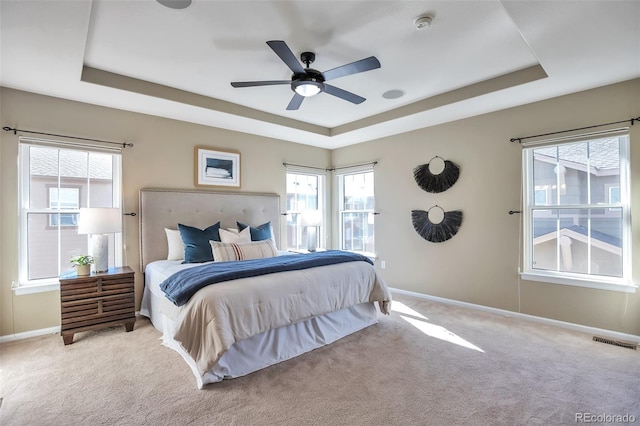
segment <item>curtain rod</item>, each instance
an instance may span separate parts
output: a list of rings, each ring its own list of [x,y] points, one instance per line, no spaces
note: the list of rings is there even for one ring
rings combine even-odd
[[[336,167],[329,170],[334,171],[339,170],[352,168],[357,167],[365,166],[369,165],[374,166],[378,164],[378,161],[374,161],[372,162],[359,164],[346,166],[340,167]]]
[[[631,125],[634,125],[634,121],[640,122],[640,117],[636,117],[638,118],[633,118],[625,120],[614,122],[601,124],[590,126],[572,129],[553,132],[542,134],[513,138],[510,139],[510,142],[515,142],[522,143],[523,140],[528,139],[539,137],[547,136],[564,133],[581,130],[591,129],[594,128],[623,123],[630,122]]]
[[[13,131],[15,136],[18,132],[50,136],[72,139],[104,143],[118,145],[122,146],[122,148],[133,147],[133,143],[125,143],[109,141],[80,137],[71,136],[40,132],[14,128],[11,128],[6,126],[1,129],[7,131]]]
[[[283,162],[283,166],[287,167],[288,166],[304,168],[309,169],[320,170],[325,171],[329,171],[333,169],[328,169],[310,166],[301,165]]]
[[[372,162],[353,165],[341,167],[331,168],[321,168],[310,166],[300,165],[283,162],[283,166],[290,166],[311,169],[326,171],[333,171],[355,167],[370,165],[374,166],[378,164],[377,160]]]

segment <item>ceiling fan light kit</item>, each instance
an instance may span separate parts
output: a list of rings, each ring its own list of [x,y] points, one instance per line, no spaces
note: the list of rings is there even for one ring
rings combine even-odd
[[[286,110],[297,110],[305,97],[310,97],[323,92],[358,105],[367,99],[324,82],[329,80],[376,69],[381,67],[380,62],[373,56],[366,58],[322,72],[309,67],[315,59],[315,54],[311,52],[302,52],[300,59],[307,66],[304,68],[284,41],[274,40],[266,43],[293,72],[291,80],[282,80],[235,82],[231,82],[232,87],[237,88],[289,84],[295,94],[288,105]]]
[[[311,79],[304,78],[304,79],[297,80],[292,82],[291,85],[294,91],[300,95],[304,97],[310,97],[316,95],[324,90],[324,86],[322,82]]]
[[[300,57],[302,62],[306,65],[305,74],[293,74],[291,86],[296,93],[304,97],[309,97],[317,95],[324,90],[324,79],[321,72],[318,71],[309,67],[311,63],[315,60],[315,54],[311,52],[303,52]]]

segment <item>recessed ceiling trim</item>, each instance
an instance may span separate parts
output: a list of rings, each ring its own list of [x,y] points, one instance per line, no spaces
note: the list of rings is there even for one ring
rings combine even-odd
[[[440,107],[502,90],[549,77],[540,64],[533,66],[476,83],[447,92],[382,113],[336,127],[331,129],[331,137],[369,127],[374,125],[420,113]]]
[[[291,119],[273,114],[260,111],[225,101],[142,80],[129,77],[90,67],[83,66],[81,81],[136,93],[238,116],[287,127],[327,137],[333,137],[412,115],[512,87],[549,77],[540,64],[533,66],[447,92],[407,105],[392,110],[339,126],[332,128],[328,128]]]
[[[324,136],[330,136],[330,129],[320,126],[299,121],[273,114],[260,111],[229,102],[158,84],[90,67],[83,65],[80,81],[163,99],[219,112],[247,118],[295,129]]]

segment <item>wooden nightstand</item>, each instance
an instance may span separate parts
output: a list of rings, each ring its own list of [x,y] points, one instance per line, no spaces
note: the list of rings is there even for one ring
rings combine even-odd
[[[124,324],[128,333],[134,329],[135,316],[134,271],[127,266],[110,269],[106,272],[96,273],[86,276],[77,276],[75,271],[60,276],[61,320],[61,333],[65,345],[72,344],[75,333]]]

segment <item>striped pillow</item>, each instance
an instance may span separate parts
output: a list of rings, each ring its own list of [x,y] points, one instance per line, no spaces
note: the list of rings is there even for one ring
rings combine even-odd
[[[275,245],[272,240],[268,239],[269,240],[247,242],[225,243],[214,241],[210,241],[214,258],[214,262],[219,262],[234,261],[256,259],[273,257],[277,255],[277,251]]]

